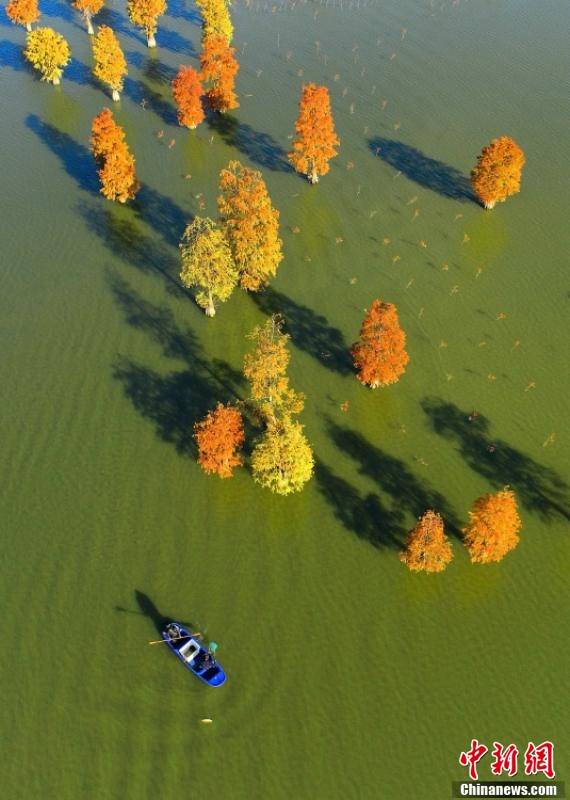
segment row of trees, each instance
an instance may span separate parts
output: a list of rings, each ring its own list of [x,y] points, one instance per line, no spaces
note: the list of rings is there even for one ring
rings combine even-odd
[[[284,495],[301,490],[312,474],[314,465],[312,449],[303,432],[303,426],[294,419],[304,408],[304,396],[291,388],[287,372],[290,356],[288,346],[289,336],[283,333],[280,320],[277,316],[271,316],[263,326],[257,326],[249,337],[253,342],[253,350],[245,356],[243,372],[251,387],[248,407],[253,425],[263,428],[263,433],[257,437],[251,456],[251,468],[254,480],[275,493]],[[235,404],[219,405],[195,426],[195,437],[198,449],[198,461],[205,472],[224,478],[232,477],[234,468],[243,464],[243,457],[240,451],[245,441],[244,423],[241,411]]]
[[[515,493],[508,487],[497,493],[483,495],[476,500],[469,514],[469,523],[463,530],[464,542],[469,552],[472,563],[490,563],[500,561],[519,544],[519,534],[522,524],[518,512]],[[442,516],[432,510],[428,510],[420,518],[408,538],[400,559],[413,571],[442,572],[454,557],[451,544],[445,533]]]

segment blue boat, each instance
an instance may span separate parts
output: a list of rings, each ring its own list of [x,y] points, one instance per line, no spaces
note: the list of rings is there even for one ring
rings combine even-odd
[[[225,683],[227,677],[223,669],[215,660],[212,654],[186,629],[179,622],[169,622],[161,634],[166,643],[187,669],[209,686],[218,687]]]

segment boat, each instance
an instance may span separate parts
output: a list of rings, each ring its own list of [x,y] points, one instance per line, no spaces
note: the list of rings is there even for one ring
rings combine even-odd
[[[212,687],[218,687],[225,683],[227,676],[221,666],[214,658],[211,652],[198,641],[195,634],[192,634],[179,623],[174,621],[168,623],[160,634],[172,651],[183,664],[190,671],[203,682]]]

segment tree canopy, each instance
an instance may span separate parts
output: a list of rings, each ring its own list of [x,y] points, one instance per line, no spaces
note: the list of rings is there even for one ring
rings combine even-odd
[[[311,83],[303,86],[299,109],[299,114],[295,126],[296,136],[292,145],[293,149],[289,154],[289,158],[296,171],[307,176],[311,183],[317,183],[320,175],[325,175],[329,170],[329,161],[338,154],[337,148],[340,143],[335,131],[328,88]]]
[[[518,512],[515,494],[510,488],[506,488],[494,494],[485,494],[476,500],[469,514],[470,520],[464,531],[464,540],[473,563],[487,563],[500,561],[504,556],[518,545],[520,539],[519,534],[522,524]]]
[[[525,157],[523,151],[514,140],[507,136],[503,136],[493,140],[483,149],[471,174],[471,180],[474,191],[478,199],[487,209],[491,209],[499,202],[503,202],[508,196],[518,193],[520,189],[522,170],[525,163]]]
[[[206,99],[208,104],[212,111],[223,113],[238,107],[239,105],[235,91],[235,79],[240,66],[235,57],[235,49],[231,47],[224,36],[216,35],[209,35],[204,38],[203,49],[200,58],[202,79],[207,84]]]
[[[41,75],[41,80],[59,85],[64,67],[69,63],[71,55],[70,47],[62,35],[50,28],[37,28],[27,34],[24,56]]]
[[[410,533],[406,543],[404,552],[400,556],[402,562],[406,564],[411,571],[439,572],[445,569],[453,557],[451,545],[444,531],[444,524],[440,515],[432,510],[428,510],[424,513]]]
[[[219,403],[215,410],[209,412],[205,418],[194,426],[196,443],[199,451],[198,462],[205,472],[209,474],[216,474],[222,478],[228,478],[232,476],[234,468],[243,464],[243,457],[238,453],[245,440],[245,436],[242,416],[239,410],[234,406]]]
[[[38,4],[38,0],[9,0],[5,8],[6,13],[8,17],[14,24],[18,24],[26,27],[27,31],[31,32],[33,23],[37,22],[40,16]]]
[[[405,350],[406,336],[399,323],[396,307],[392,304],[375,299],[366,315],[361,328],[359,341],[354,344],[351,351],[358,378],[363,384],[375,388],[397,382],[405,370],[410,358]]]
[[[204,119],[205,115],[202,103],[202,97],[204,93],[199,74],[196,70],[188,66],[181,65],[172,83],[172,90],[177,109],[178,123],[194,130]]]
[[[93,50],[94,62],[93,75],[111,88],[113,100],[118,101],[123,87],[124,79],[127,74],[127,64],[118,39],[110,27],[101,25],[93,39]]]
[[[147,43],[149,48],[156,47],[155,35],[158,27],[158,18],[164,14],[167,7],[166,0],[127,0],[127,10],[129,18],[133,24],[144,29],[147,37]]]

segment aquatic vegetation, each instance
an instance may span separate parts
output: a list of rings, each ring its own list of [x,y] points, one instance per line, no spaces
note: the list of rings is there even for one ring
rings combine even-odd
[[[355,367],[358,371],[357,378],[364,384],[374,388],[395,383],[404,372],[410,358],[405,350],[406,336],[399,323],[396,307],[392,304],[374,300],[362,324],[359,342],[354,344],[351,350]]]
[[[227,168],[221,171],[219,185],[221,193],[218,199],[218,206],[221,222],[231,248],[234,260],[239,270],[241,287],[251,291],[258,291],[267,285],[270,278],[275,276],[278,267],[283,257],[281,240],[279,236],[279,211],[273,207],[261,172],[245,167],[238,161],[231,161]]]
[[[235,49],[231,47],[225,37],[218,35],[205,36],[203,44],[203,51],[200,56],[202,80],[207,84],[206,99],[211,110],[224,113],[239,106],[234,88],[236,75],[239,69],[239,65],[235,57]]]
[[[443,520],[441,516],[432,510],[428,510],[424,513],[410,533],[400,559],[411,571],[439,572],[443,571],[453,558],[452,547],[445,533]]]
[[[133,24],[144,29],[147,39],[148,48],[156,48],[156,41],[155,36],[158,26],[158,18],[164,14],[167,7],[166,0],[127,0],[127,10],[129,18]]]
[[[91,147],[93,155],[101,166],[98,172],[101,184],[101,192],[108,200],[116,200],[121,203],[134,198],[139,187],[135,171],[135,160],[128,147],[123,129],[115,123],[111,111],[104,108],[94,119],[92,124]]]
[[[198,72],[192,68],[187,66],[181,65],[175,77],[172,82],[172,92],[177,108],[178,121],[180,125],[194,130],[204,119],[205,115],[202,103],[203,89]]]
[[[38,0],[11,0],[6,5],[5,10],[8,17],[14,24],[18,24],[24,26],[28,32],[32,32],[32,24],[38,21],[41,14],[38,5]]]
[[[94,35],[94,31],[91,18],[100,12],[104,5],[104,0],[72,0],[72,5],[81,12],[86,25],[87,31],[89,35]]]
[[[120,101],[120,93],[123,88],[124,78],[127,74],[127,63],[119,42],[112,29],[107,26],[100,26],[93,40],[93,52],[94,62],[93,75],[111,88],[113,101]]]
[[[469,514],[470,522],[464,530],[464,540],[473,563],[487,563],[500,561],[504,556],[519,544],[519,532],[522,526],[521,520],[518,514],[516,497],[512,490],[506,488],[494,494],[487,494],[480,497],[476,500]]]
[[[216,474],[222,478],[228,478],[232,476],[234,468],[243,464],[243,458],[238,452],[244,443],[245,437],[242,415],[236,407],[230,404],[225,405],[218,403],[216,409],[209,412],[207,417],[194,425],[194,436],[199,450],[198,462],[204,471],[209,474]]]
[[[207,316],[212,317],[216,314],[215,301],[225,302],[230,296],[237,283],[238,277],[238,270],[234,262],[229,245],[223,233],[212,219],[197,217],[186,228],[180,246],[182,261],[181,281],[187,287],[198,287],[196,302],[204,309]]]
[[[330,159],[337,155],[337,148],[340,143],[335,131],[328,89],[311,83],[303,86],[302,94],[299,107],[299,114],[295,125],[296,137],[293,142],[293,150],[289,154],[289,158],[296,171],[307,176],[308,180],[313,184],[319,182],[319,176],[324,175],[330,170],[329,163]]]
[[[53,83],[55,85],[59,85],[64,68],[69,62],[71,55],[70,47],[63,36],[50,28],[38,28],[27,34],[24,56],[41,74],[41,80]]]
[[[490,144],[484,147],[471,174],[471,180],[474,192],[486,209],[491,209],[499,202],[503,202],[509,196],[520,192],[520,187],[522,170],[525,163],[524,153],[515,141],[509,137],[503,136],[493,140]]]

